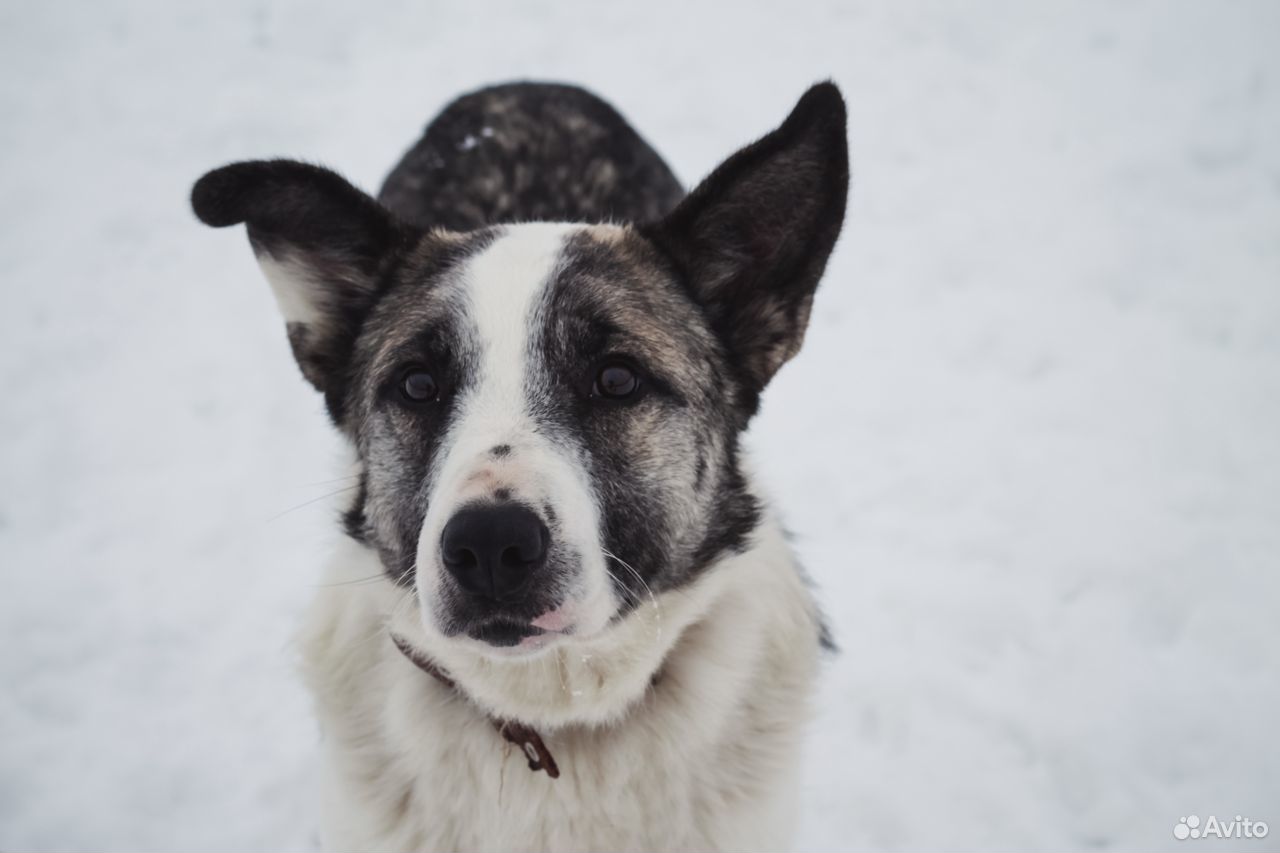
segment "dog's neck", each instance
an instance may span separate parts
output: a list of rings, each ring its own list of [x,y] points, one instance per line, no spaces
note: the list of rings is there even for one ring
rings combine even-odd
[[[517,721],[499,719],[490,717],[490,723],[505,740],[520,747],[527,757],[530,771],[542,771],[555,780],[560,774],[558,765],[538,732],[533,728]],[[432,661],[410,645],[406,640],[393,634],[392,639],[395,645],[409,661],[448,689],[466,698],[454,680]]]

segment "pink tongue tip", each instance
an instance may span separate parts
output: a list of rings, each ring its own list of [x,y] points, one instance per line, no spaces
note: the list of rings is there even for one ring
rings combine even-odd
[[[566,612],[566,606],[563,605],[545,613],[533,620],[530,624],[545,631],[559,632],[564,630],[568,625],[570,620]]]

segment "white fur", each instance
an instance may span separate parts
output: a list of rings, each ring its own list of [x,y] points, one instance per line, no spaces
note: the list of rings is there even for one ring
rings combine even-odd
[[[301,640],[308,680],[316,696],[326,753],[323,843],[331,850],[785,850],[792,829],[801,734],[816,668],[817,634],[811,601],[777,525],[769,520],[756,532],[752,548],[709,569],[696,584],[661,595],[593,639],[564,643],[539,658],[487,659],[440,642],[424,631],[413,595],[389,583],[346,583],[379,573],[377,557],[354,543],[344,545],[310,611]],[[529,770],[522,754],[501,739],[472,701],[539,728],[563,775],[558,780]],[[470,698],[463,698],[414,666],[389,640],[392,628],[448,670]]]

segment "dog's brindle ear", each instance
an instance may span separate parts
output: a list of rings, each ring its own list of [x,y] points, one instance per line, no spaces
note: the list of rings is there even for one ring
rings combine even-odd
[[[821,83],[807,90],[780,128],[733,155],[698,186],[664,220],[641,230],[669,255],[744,375],[748,388],[747,409],[754,412],[759,393],[778,369],[800,349],[817,285],[841,228],[849,188],[845,104],[835,84]]]
[[[216,228],[246,223],[252,248],[272,288],[286,323],[292,349],[305,377],[324,394],[332,417],[341,422],[346,369],[360,325],[383,285],[387,271],[415,235],[378,202],[330,170],[289,160],[238,162],[207,173],[194,185],[190,201],[199,220]]]

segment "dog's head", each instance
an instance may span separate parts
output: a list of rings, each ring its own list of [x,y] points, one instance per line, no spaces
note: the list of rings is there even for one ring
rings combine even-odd
[[[759,512],[738,465],[738,440],[768,380],[799,349],[818,282],[843,222],[848,176],[843,103],[834,85],[810,89],[780,128],[732,156],[659,223],[624,225],[518,224],[462,233],[416,230],[331,171],[290,161],[240,162],[206,174],[193,189],[193,205],[199,218],[213,227],[246,223],[252,246],[284,314],[291,346],[305,377],[324,394],[331,417],[356,448],[363,472],[358,500],[347,515],[347,531],[376,550],[393,580],[416,585],[427,631],[496,655],[536,651],[564,637],[594,635],[651,595],[686,583],[720,556],[746,546]]]

